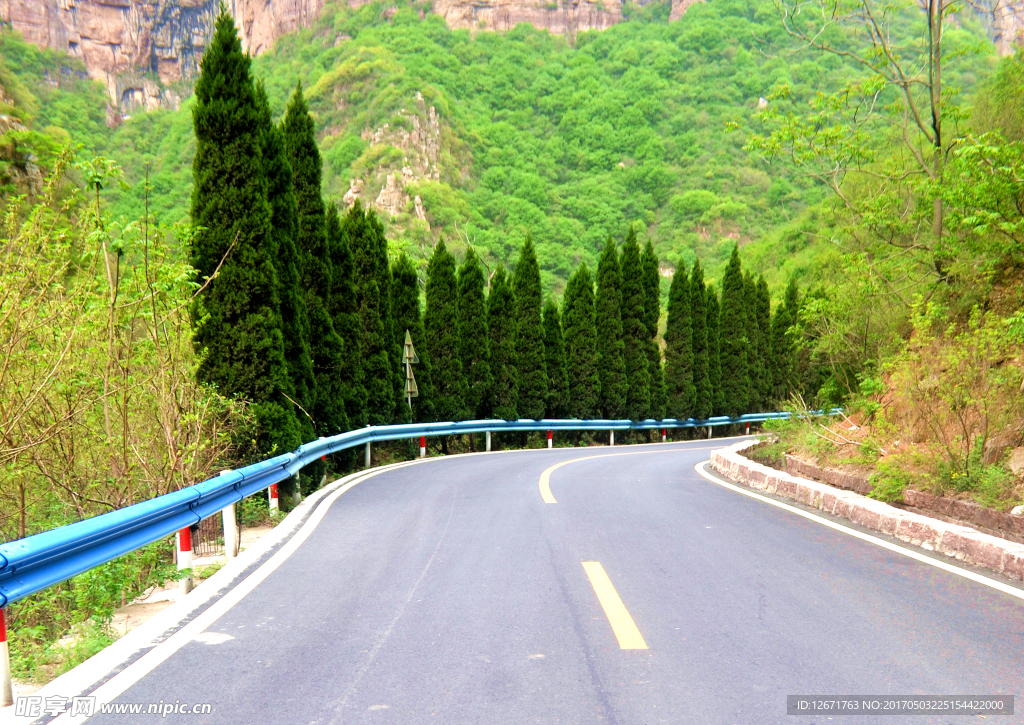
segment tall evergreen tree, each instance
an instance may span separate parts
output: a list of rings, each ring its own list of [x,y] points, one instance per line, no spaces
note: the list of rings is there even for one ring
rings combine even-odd
[[[746,412],[750,401],[751,378],[748,356],[750,326],[747,317],[746,291],[738,253],[738,247],[734,247],[733,252],[724,274],[722,286],[720,333],[721,385],[721,413],[734,417]]]
[[[353,260],[348,237],[343,231],[337,208],[332,202],[327,205],[326,228],[331,259],[332,277],[332,292],[327,304],[335,331],[343,342],[343,353],[342,368],[337,372],[341,395],[350,429],[365,427],[367,420],[367,394],[363,381],[362,358],[360,344],[362,333],[362,326],[358,310]]]
[[[313,120],[309,114],[300,83],[296,87],[287,108],[283,124],[283,131],[290,164],[293,172],[297,215],[297,247],[303,262],[302,287],[305,292],[310,330],[310,346],[316,384],[311,413],[319,436],[337,435],[349,428],[339,377],[344,366],[344,343],[334,329],[332,317],[328,309],[328,303],[332,296],[333,266],[327,237],[325,209],[321,194],[322,163],[315,137]]]
[[[566,414],[568,403],[568,383],[565,348],[561,318],[558,307],[552,299],[548,297],[543,312],[544,343],[547,380],[549,385],[546,406],[546,418],[563,418]]]
[[[795,346],[789,330],[796,324],[799,307],[799,292],[795,281],[791,279],[787,287],[784,300],[776,309],[771,322],[772,399],[777,402],[784,401],[796,391],[795,371],[796,367]]]
[[[391,277],[387,254],[387,243],[382,226],[372,210],[364,211],[357,200],[345,218],[342,230],[352,250],[357,309],[361,323],[360,340],[364,386],[367,392],[367,422],[371,425],[385,425],[392,423],[397,395],[395,388],[399,361],[394,359],[394,324],[391,308]]]
[[[660,316],[660,285],[659,262],[650,239],[648,239],[643,250],[642,261],[645,303],[645,323],[648,335],[647,351],[650,387],[650,417],[660,420],[666,416],[667,398],[660,349],[657,340],[658,328]]]
[[[469,248],[458,276],[459,355],[467,384],[465,398],[468,415],[472,418],[483,418],[485,413],[486,395],[492,384],[486,321],[485,276],[483,268],[474,250]]]
[[[563,320],[567,370],[569,383],[567,416],[576,419],[594,419],[598,412],[600,385],[597,363],[597,332],[595,322],[595,303],[592,277],[587,266],[584,262],[570,278],[565,291]]]
[[[748,401],[743,412],[760,412],[761,398],[765,381],[765,363],[762,353],[762,334],[758,323],[757,308],[757,280],[747,271],[744,275],[744,310],[747,321],[747,351],[748,371],[750,386],[748,393]]]
[[[632,420],[644,420],[649,417],[650,403],[650,375],[648,353],[648,330],[645,317],[645,291],[640,251],[634,230],[630,228],[622,252],[621,264],[622,276],[622,304],[623,354],[626,382],[626,416]]]
[[[713,403],[713,411],[715,415],[726,415],[724,403],[724,387],[722,381],[721,350],[721,322],[719,297],[713,286],[707,285],[706,322],[708,357],[708,371]]]
[[[665,338],[665,365],[666,413],[669,418],[685,419],[691,416],[694,405],[695,388],[694,381],[693,329],[691,317],[691,305],[689,281],[685,266],[680,262],[673,277],[670,287]]]
[[[310,332],[305,299],[300,282],[302,266],[301,258],[295,245],[297,226],[296,198],[294,194],[292,169],[288,160],[283,133],[273,124],[271,111],[262,81],[255,84],[257,106],[259,111],[264,171],[268,185],[268,199],[271,206],[271,224],[277,252],[275,263],[278,276],[282,329],[284,334],[285,358],[294,394],[293,400],[300,408],[296,416],[301,430],[301,442],[308,442],[316,437],[313,422],[307,411],[312,411],[315,398],[315,379],[309,343]]]
[[[620,419],[626,415],[627,382],[625,372],[622,314],[621,272],[618,253],[613,240],[609,237],[598,263],[595,321],[600,332],[597,342],[597,360],[600,383],[599,413],[608,419]]]
[[[703,270],[698,259],[692,270],[689,286],[692,327],[693,378],[694,396],[690,415],[698,419],[704,419],[712,415],[714,407],[714,391],[711,383],[707,307],[707,291],[704,280]]]
[[[487,302],[488,337],[493,381],[488,403],[489,414],[493,417],[506,420],[517,420],[518,380],[515,349],[516,326],[514,316],[514,294],[507,274],[503,266],[499,266],[493,276]]]
[[[442,238],[437,244],[430,259],[427,271],[424,352],[431,365],[433,402],[435,415],[439,421],[455,421],[464,420],[469,412],[466,405],[466,381],[459,355],[460,342],[458,284],[454,257],[448,251]]]
[[[220,270],[196,300],[191,311],[195,325],[193,343],[203,359],[196,374],[201,381],[215,385],[223,395],[239,395],[251,401],[260,430],[258,445],[263,452],[293,450],[301,441],[301,429],[292,400],[294,392],[286,362],[279,293],[280,285],[275,264],[277,256],[266,172],[263,165],[261,122],[247,54],[243,54],[234,21],[225,10],[216,18],[215,31],[202,60],[196,85],[193,112],[196,146],[193,163],[192,220],[200,229],[190,249],[190,260],[202,281],[212,277],[220,264]]]
[[[758,395],[759,411],[771,410],[770,406],[773,384],[773,364],[771,354],[771,306],[770,295],[766,281],[762,274],[758,279],[756,285],[756,299],[754,310],[758,332],[758,349],[761,362],[761,375]]]
[[[400,330],[403,346],[406,330],[410,334],[419,362],[411,366],[418,388],[418,397],[412,398],[412,410],[411,419],[417,422],[431,422],[437,419],[434,416],[432,374],[429,357],[425,354],[426,346],[424,325],[421,310],[418,275],[412,261],[402,252],[392,266],[394,315],[396,330]],[[403,400],[400,404],[408,406],[407,401]],[[403,381],[405,376],[405,371],[403,366]]]
[[[514,274],[514,296],[516,331],[516,367],[518,375],[518,389],[517,412],[524,418],[540,419],[544,417],[548,387],[548,381],[545,366],[543,332],[541,314],[541,289],[539,268],[531,237],[527,235]]]

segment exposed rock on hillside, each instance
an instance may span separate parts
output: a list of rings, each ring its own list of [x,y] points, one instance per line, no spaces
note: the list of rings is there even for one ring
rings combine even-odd
[[[593,2],[589,0],[493,0],[479,0],[472,2],[465,0],[434,0],[433,11],[442,16],[451,28],[465,28],[473,30],[486,29],[501,31],[510,30],[520,23],[528,23],[536,27],[574,38],[577,33],[592,30],[603,30],[621,21],[622,17],[620,0],[611,0],[607,2]]]

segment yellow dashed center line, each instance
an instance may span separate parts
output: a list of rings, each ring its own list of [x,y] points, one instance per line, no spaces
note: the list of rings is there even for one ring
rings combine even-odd
[[[648,649],[647,645],[633,620],[611,582],[602,566],[599,562],[581,562],[617,639],[621,649]]]

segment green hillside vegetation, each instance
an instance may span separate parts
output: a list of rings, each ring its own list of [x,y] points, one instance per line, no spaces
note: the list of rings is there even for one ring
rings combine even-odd
[[[445,235],[456,250],[471,240],[492,270],[495,262],[510,264],[525,234],[532,234],[542,266],[542,288],[560,290],[582,259],[595,268],[603,240],[632,224],[644,229],[669,267],[701,256],[712,279],[717,279],[734,244],[765,241],[754,254],[776,288],[786,283],[777,273],[782,259],[807,278],[814,259],[799,256],[816,238],[807,231],[822,224],[818,208],[828,191],[820,182],[745,149],[747,131],[759,129],[758,100],[784,85],[790,92],[772,103],[788,111],[822,91],[837,90],[851,75],[851,66],[837,57],[807,54],[797,58],[773,52],[786,39],[773,4],[719,0],[692,6],[681,20],[670,24],[655,10],[606,31],[580,34],[574,48],[564,39],[523,25],[506,34],[449,31],[441,18],[404,3],[385,15],[379,2],[355,10],[331,3],[312,27],[281,38],[271,51],[253,61],[254,76],[264,80],[272,109],[279,118],[297,79],[304,81],[323,155],[325,194],[338,203],[353,178],[365,179],[371,202],[386,173],[399,171],[408,152],[386,141],[372,146],[363,131],[412,129],[413,115],[425,121],[428,107],[435,106],[439,120],[438,179],[419,179],[405,191],[421,196],[431,230],[414,216],[411,203],[388,223],[392,242],[424,261],[438,235]],[[136,114],[113,133],[102,133],[103,99],[90,96],[77,117],[41,111],[37,124],[58,122],[79,142],[120,162],[133,189],[112,189],[114,215],[139,216],[143,197],[137,182],[150,162],[151,206],[169,224],[187,218],[194,139],[191,132],[192,99],[179,110]],[[983,52],[947,79],[968,92],[991,65]],[[947,31],[950,49],[979,43],[980,30],[968,23]]]

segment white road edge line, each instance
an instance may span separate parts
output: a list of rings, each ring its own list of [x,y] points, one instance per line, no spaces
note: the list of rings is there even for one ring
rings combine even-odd
[[[377,475],[394,470],[395,467],[382,467],[358,477],[341,487],[325,498],[307,519],[299,530],[267,561],[196,618],[88,695],[96,698],[96,715],[101,704],[110,703],[214,623],[276,570],[310,536],[337,498],[356,485]],[[72,716],[67,712],[51,721],[52,725],[77,725],[89,719],[85,716]]]
[[[711,461],[705,461],[695,465],[694,470],[704,478],[723,487],[795,514],[804,518],[907,557],[989,587],[1024,601],[1024,590],[933,558],[874,536],[835,522],[739,486],[721,480],[706,471],[705,466]]]

